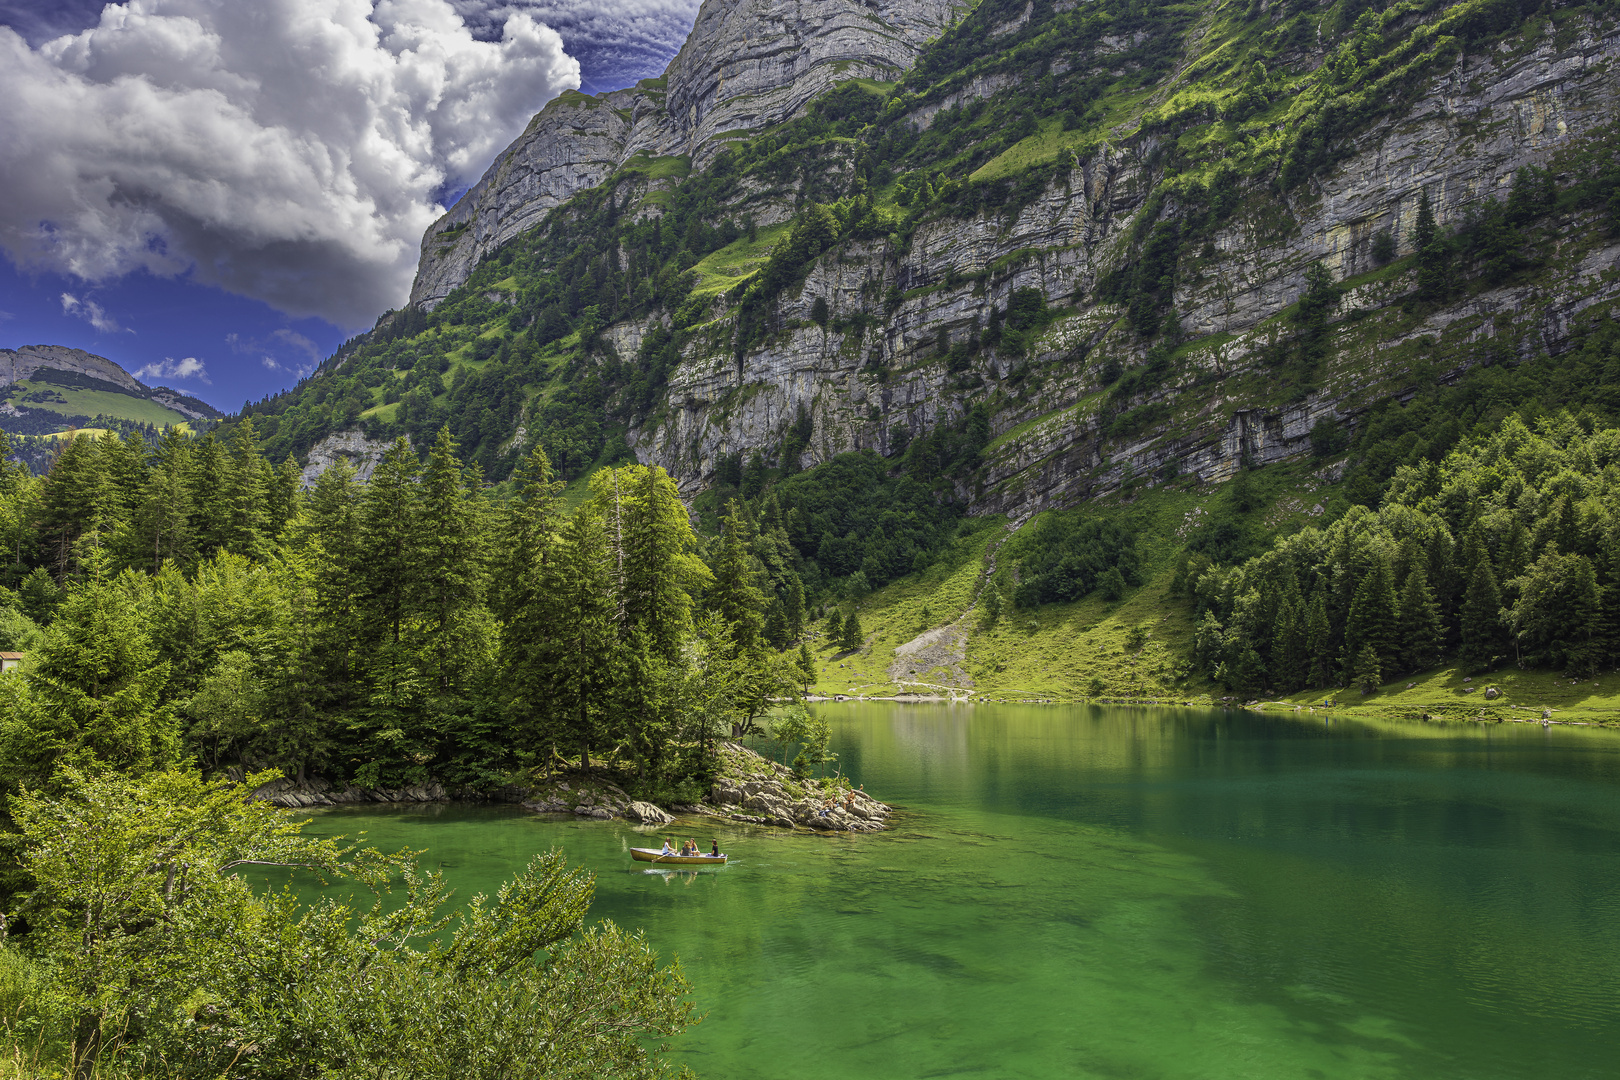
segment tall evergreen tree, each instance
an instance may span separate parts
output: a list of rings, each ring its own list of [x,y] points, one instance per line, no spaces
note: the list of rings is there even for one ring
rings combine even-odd
[[[459,691],[464,676],[480,653],[489,629],[482,617],[486,567],[483,508],[477,483],[467,483],[456,452],[457,446],[447,426],[441,428],[421,475],[412,557],[415,564],[412,577],[419,591],[417,600],[424,622],[425,670],[432,670],[440,695]]]
[[[759,648],[764,619],[765,597],[756,584],[759,574],[756,561],[751,551],[753,538],[751,527],[734,499],[723,522],[720,546],[713,567],[714,584],[708,596],[709,607],[720,614],[730,628],[734,647],[738,654],[755,652]]]
[[[1426,568],[1420,562],[1410,571],[1402,588],[1398,612],[1399,660],[1401,669],[1411,672],[1426,670],[1438,663],[1442,644],[1442,629],[1438,605],[1428,582]]]
[[[1310,657],[1307,640],[1308,632],[1308,608],[1303,601],[1297,598],[1284,606],[1279,619],[1273,651],[1274,660],[1271,667],[1276,684],[1284,690],[1291,692],[1305,686],[1309,677]]]
[[[1414,231],[1414,245],[1417,255],[1417,284],[1420,297],[1431,301],[1441,299],[1449,289],[1451,270],[1451,253],[1449,241],[1437,226],[1427,189],[1421,195]]]
[[[1478,671],[1488,669],[1502,653],[1505,646],[1505,634],[1500,615],[1502,605],[1500,592],[1489,558],[1479,558],[1472,572],[1459,614],[1461,644],[1459,659],[1467,670]]]
[[[709,571],[696,556],[697,539],[673,481],[661,468],[636,465],[620,469],[602,471],[592,480],[596,504],[622,555],[622,569],[616,568],[621,634],[635,631],[644,635],[654,652],[667,661],[676,662],[692,629],[691,595],[710,581]]]
[[[401,643],[413,599],[417,592],[420,563],[415,550],[419,502],[417,458],[402,436],[384,454],[364,492],[360,503],[356,591],[364,635],[373,642]]]
[[[26,671],[24,693],[0,719],[0,790],[13,795],[23,782],[35,788],[50,784],[63,766],[138,772],[168,765],[178,758],[180,747],[174,714],[162,699],[170,668],[155,655],[142,612],[130,601],[140,588],[134,580],[105,580],[99,575],[106,559],[92,555],[86,568],[90,579],[68,594],[43,645]]]
[[[1320,687],[1330,684],[1337,651],[1337,645],[1328,614],[1327,601],[1327,589],[1325,583],[1319,583],[1306,609],[1304,627],[1307,651],[1310,657],[1308,680],[1309,685]]]
[[[843,633],[843,616],[840,608],[834,607],[827,616],[825,630],[827,643],[835,646],[841,641]]]
[[[621,663],[613,598],[615,566],[603,520],[593,505],[588,504],[575,513],[564,527],[556,552],[542,580],[541,595],[545,596],[552,633],[540,641],[529,660],[546,691],[544,698],[551,736],[580,750],[581,767],[589,767],[591,750],[605,730],[604,717],[611,703],[606,699]]]
[[[1392,668],[1397,661],[1398,645],[1396,618],[1396,599],[1390,562],[1383,549],[1379,548],[1373,552],[1370,566],[1357,585],[1349,610],[1345,630],[1346,651],[1358,664],[1362,648],[1370,647],[1376,655],[1379,663],[1386,670]]]
[[[844,620],[840,644],[841,649],[845,651],[856,651],[864,647],[865,634],[856,611],[851,611]]]
[[[267,554],[272,540],[269,500],[272,470],[259,452],[256,432],[251,417],[244,417],[231,434],[231,463],[223,497],[228,518],[223,527],[223,546],[230,551],[257,559]]]

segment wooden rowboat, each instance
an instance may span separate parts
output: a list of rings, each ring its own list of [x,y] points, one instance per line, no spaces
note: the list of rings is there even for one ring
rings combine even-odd
[[[665,865],[724,865],[728,857],[723,854],[717,857],[709,855],[688,856],[676,855],[662,855],[660,849],[640,848],[633,847],[629,849],[634,860]]]

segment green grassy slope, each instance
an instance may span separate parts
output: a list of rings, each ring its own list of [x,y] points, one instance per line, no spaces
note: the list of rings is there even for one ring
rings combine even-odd
[[[45,380],[28,380],[14,384],[14,395],[9,399],[18,407],[48,411],[67,417],[83,416],[94,417],[100,416],[158,427],[165,427],[186,422],[188,417],[153,400],[113,391],[60,386]]]

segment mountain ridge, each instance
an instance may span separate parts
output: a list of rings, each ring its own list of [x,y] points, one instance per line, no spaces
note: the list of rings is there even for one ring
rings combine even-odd
[[[78,348],[53,345],[34,345],[0,350],[0,429],[16,434],[35,435],[85,426],[98,417],[156,426],[221,419],[226,414],[196,398],[167,386],[147,387],[114,361]]]

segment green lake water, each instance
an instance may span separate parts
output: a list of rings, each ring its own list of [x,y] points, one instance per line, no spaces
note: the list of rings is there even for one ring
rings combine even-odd
[[[903,811],[887,834],[825,837],[703,825],[671,832],[720,842],[733,858],[726,868],[685,875],[647,872],[624,849],[657,842],[626,823],[541,819],[513,809],[458,806],[336,811],[315,817],[319,832],[366,831],[381,848],[419,847],[464,895],[493,889],[538,850],[557,845],[599,874],[593,916],[644,929],[662,955],[678,954],[705,1019],[676,1042],[678,1058],[708,1080],[968,1077],[1225,1078],[1613,1078],[1620,1074],[1620,735],[1536,726],[1395,726],[1178,710],[852,703],[825,706],[845,772]]]

